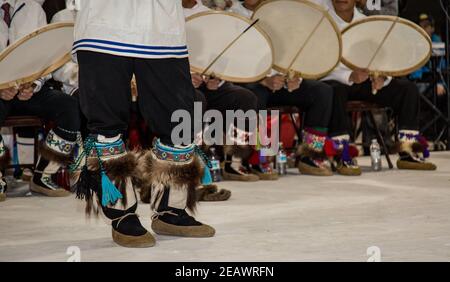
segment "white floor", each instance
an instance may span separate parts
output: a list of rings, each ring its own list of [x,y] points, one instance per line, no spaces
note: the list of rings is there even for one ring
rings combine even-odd
[[[221,183],[221,187],[233,190],[231,201],[220,203],[201,203],[197,218],[217,228],[217,236],[210,239],[189,239],[157,236],[157,246],[149,249],[125,249],[117,246],[111,241],[110,228],[102,219],[85,220],[83,209],[83,203],[72,198],[60,199],[51,199],[43,197],[14,197],[0,204],[0,261],[65,261],[70,257],[66,253],[68,247],[75,246],[81,249],[81,261],[368,261],[367,248],[374,246],[379,248],[382,261],[450,261],[450,153],[438,153],[432,159],[440,166],[437,172],[386,171],[375,173],[368,171],[368,158],[361,158],[360,162],[368,172],[361,177],[352,178],[337,176],[326,178],[300,176],[293,170],[278,182],[239,183],[233,182]],[[142,222],[146,227],[150,227],[150,206],[141,204],[139,208]]]

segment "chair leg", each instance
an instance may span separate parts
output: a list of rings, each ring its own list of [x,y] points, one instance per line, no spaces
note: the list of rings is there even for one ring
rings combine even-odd
[[[388,149],[387,148],[386,144],[378,126],[376,122],[372,111],[368,111],[368,113],[370,120],[374,126],[374,127],[376,131],[378,141],[382,146],[385,153],[386,159],[388,163],[389,169],[393,169],[394,167],[390,158]]]
[[[38,132],[39,132],[38,128],[34,128],[34,159],[33,161],[34,169],[36,169],[36,166],[38,157],[39,139]]]
[[[297,125],[295,121],[295,118],[293,113],[290,113],[290,117],[291,121],[296,133],[299,143],[303,142],[302,141],[301,130],[298,126],[297,128]]]

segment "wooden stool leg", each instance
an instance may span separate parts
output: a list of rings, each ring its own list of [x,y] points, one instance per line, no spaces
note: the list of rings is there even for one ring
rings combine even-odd
[[[38,135],[39,129],[35,127],[34,130],[34,159],[33,161],[34,169],[36,169],[37,162],[38,156],[39,141],[39,137]]]
[[[297,125],[295,121],[295,118],[293,113],[290,113],[290,117],[291,121],[296,133],[297,137],[299,141],[300,144],[302,140],[302,136],[301,129],[297,127]]]
[[[376,131],[378,141],[382,146],[385,153],[386,159],[388,163],[389,167],[389,169],[393,169],[394,167],[390,158],[388,149],[378,126],[376,122],[372,111],[368,111],[368,114],[370,119],[373,124]]]

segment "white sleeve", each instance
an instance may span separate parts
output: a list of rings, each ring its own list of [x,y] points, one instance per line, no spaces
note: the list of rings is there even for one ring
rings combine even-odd
[[[47,20],[46,15],[44,10],[40,7],[39,12],[38,10],[39,15],[38,13],[38,19],[37,17],[38,22],[37,23],[39,27],[43,27],[43,26],[47,25]]]
[[[53,72],[53,78],[57,81],[61,82],[66,88],[75,89],[79,88],[78,87],[78,65],[73,62],[69,62],[57,70]]]
[[[50,79],[52,78],[51,74],[50,74],[46,76],[34,81],[34,83],[36,86],[33,91],[35,93],[39,92],[42,88],[45,83]]]
[[[349,86],[353,85],[353,82],[350,82],[350,77],[352,73],[352,70],[351,70],[347,67],[341,63],[327,76],[321,80],[326,81],[337,81],[341,83]]]
[[[388,86],[392,81],[393,79],[393,77],[389,77],[391,76],[387,77],[383,86],[384,87]]]

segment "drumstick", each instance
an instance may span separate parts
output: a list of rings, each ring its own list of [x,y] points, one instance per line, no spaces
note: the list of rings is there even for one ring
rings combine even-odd
[[[240,38],[256,24],[259,20],[260,19],[257,19],[251,24],[240,34],[231,42],[227,45],[223,51],[213,60],[201,74],[201,76],[204,76],[215,63],[221,58],[223,54],[235,44]]]
[[[296,54],[294,58],[288,67],[287,69],[289,73],[290,72],[292,67],[303,51],[306,46],[309,42],[314,34],[320,26],[324,19],[325,19],[325,15],[323,12],[321,20],[319,22],[314,28],[313,30],[308,37],[299,50]]]
[[[379,53],[381,50],[381,49],[387,40],[387,39],[392,32],[395,26],[398,22],[399,21],[399,17],[396,17],[395,21],[392,24],[388,31],[385,35],[382,41],[378,47],[376,51],[369,62],[369,63],[366,69],[370,69],[371,66],[376,57]],[[378,90],[374,89],[372,92],[373,96],[377,94]],[[377,78],[376,76],[375,78]]]

